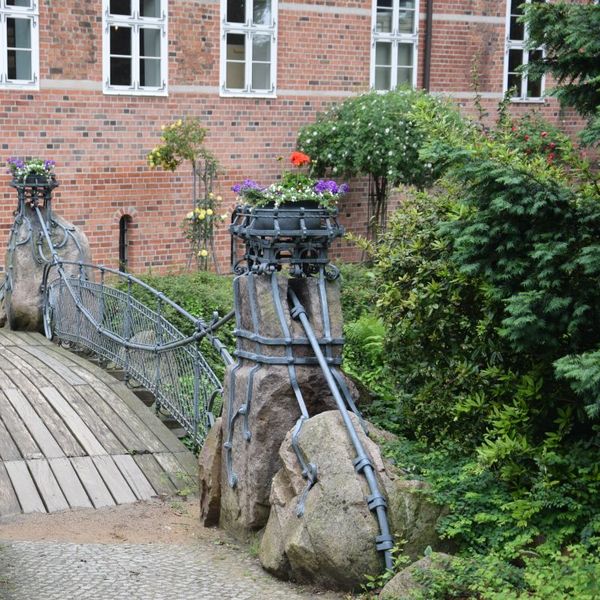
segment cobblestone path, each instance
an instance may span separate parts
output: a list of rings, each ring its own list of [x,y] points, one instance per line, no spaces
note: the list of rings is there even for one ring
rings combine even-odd
[[[158,501],[142,502],[98,510],[88,509],[49,514],[27,514],[0,520],[0,600],[254,600],[306,600],[313,598],[324,600],[342,600],[343,595],[330,592],[324,593],[277,580],[266,573],[248,547],[237,543],[221,530],[204,528],[200,525],[197,498],[187,501]]]
[[[269,577],[252,558],[227,548],[199,544],[187,545],[147,544],[84,544],[22,541],[18,542],[0,543],[0,600],[167,600],[234,599],[289,600],[315,598],[342,598],[334,593],[319,594],[301,589]]]

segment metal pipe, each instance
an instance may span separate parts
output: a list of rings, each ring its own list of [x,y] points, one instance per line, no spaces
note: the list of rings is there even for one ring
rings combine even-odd
[[[376,513],[381,533],[377,538],[377,549],[384,552],[386,569],[393,569],[391,550],[393,546],[393,540],[387,519],[386,502],[380,491],[376,480],[373,466],[357,434],[344,401],[340,393],[330,368],[317,340],[304,308],[295,292],[290,287],[288,293],[293,305],[292,312],[292,317],[300,320],[314,353],[318,361],[329,388],[335,400],[357,455],[354,463],[356,472],[363,472],[372,494],[368,498],[369,508]]]
[[[430,90],[430,84],[431,62],[432,50],[433,16],[433,0],[427,0],[426,5],[426,29],[423,68],[423,87],[428,93]]]

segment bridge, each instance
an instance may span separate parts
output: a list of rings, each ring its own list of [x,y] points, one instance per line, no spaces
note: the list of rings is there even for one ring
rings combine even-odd
[[[64,349],[37,333],[15,332],[0,328],[0,518],[22,512],[53,512],[82,507],[97,508],[173,494],[189,486],[197,471],[195,457],[136,395],[127,385],[82,356]]]

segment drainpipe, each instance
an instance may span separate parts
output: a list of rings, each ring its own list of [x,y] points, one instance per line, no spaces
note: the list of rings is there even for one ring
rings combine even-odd
[[[430,77],[431,63],[432,41],[433,13],[433,0],[427,0],[426,5],[426,30],[424,54],[423,79],[423,87],[428,93],[430,90]]]

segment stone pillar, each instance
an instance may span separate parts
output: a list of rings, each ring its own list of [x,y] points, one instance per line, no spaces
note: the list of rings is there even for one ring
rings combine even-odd
[[[235,282],[235,307],[237,315],[237,348],[238,364],[231,367],[226,375],[224,394],[222,476],[220,525],[235,535],[243,535],[266,526],[270,509],[269,497],[272,479],[281,466],[279,449],[288,431],[294,427],[302,413],[299,405],[298,390],[310,416],[335,408],[335,404],[300,324],[291,318],[287,297],[288,286],[292,286],[301,299],[319,338],[325,338],[323,310],[329,318],[332,363],[338,363],[341,355],[342,319],[338,283],[312,278],[289,279],[281,275],[256,275],[251,273],[237,278]],[[291,357],[299,364],[286,364]],[[285,343],[288,337],[294,341],[291,345]],[[298,382],[296,392],[292,381]],[[321,302],[324,293],[326,306]]]
[[[44,237],[38,217],[33,207],[20,199],[19,208],[10,232],[8,249],[5,257],[6,279],[4,305],[8,323],[11,329],[16,330],[43,332],[43,320],[42,315],[43,293],[41,288],[45,266],[51,261],[52,253]],[[88,240],[83,232],[59,216],[51,212],[49,204],[39,208],[43,218],[46,222],[53,246],[62,260],[90,262],[91,258]],[[78,272],[78,265],[67,265],[65,270],[74,274]]]

